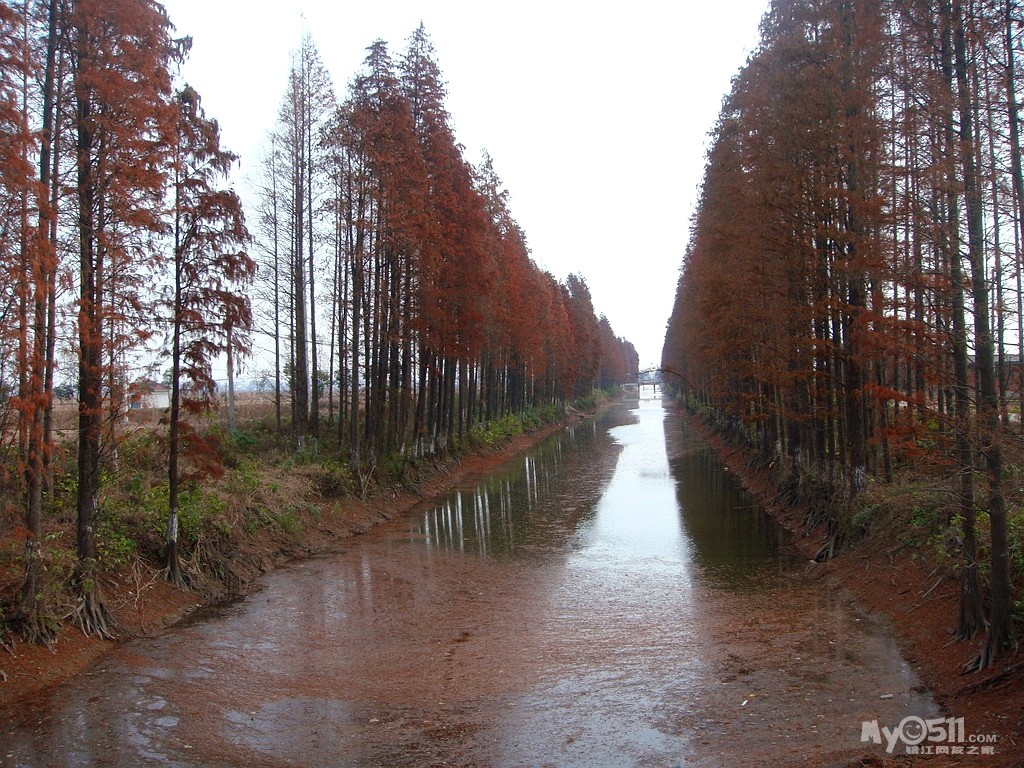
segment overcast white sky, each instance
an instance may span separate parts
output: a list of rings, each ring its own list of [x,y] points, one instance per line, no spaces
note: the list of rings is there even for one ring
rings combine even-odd
[[[432,40],[448,87],[448,110],[467,159],[475,164],[486,147],[510,194],[510,208],[526,233],[534,260],[561,280],[574,271],[585,276],[598,312],[606,314],[617,334],[636,344],[642,366],[658,364],[692,212],[703,171],[706,140],[734,75],[757,43],[758,24],[769,0],[639,0],[616,4],[523,0],[517,3],[386,0],[364,3],[317,0],[271,3],[248,0],[163,0],[173,23],[195,41],[182,75],[201,93],[206,113],[221,123],[223,144],[242,157],[238,191],[245,195],[247,174],[253,173],[282,98],[292,52],[309,29],[332,76],[340,99],[374,39],[385,39],[396,59],[421,20]]]

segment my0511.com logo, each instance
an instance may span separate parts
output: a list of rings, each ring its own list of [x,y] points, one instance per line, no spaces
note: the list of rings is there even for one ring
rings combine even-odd
[[[904,718],[894,728],[880,727],[877,720],[861,722],[861,742],[885,744],[886,752],[891,754],[901,743],[904,747],[904,753],[910,755],[995,755],[999,736],[994,734],[966,734],[964,718],[924,718],[912,715]]]

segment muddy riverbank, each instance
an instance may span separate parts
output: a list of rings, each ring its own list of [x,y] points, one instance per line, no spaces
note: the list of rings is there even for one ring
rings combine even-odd
[[[807,528],[803,523],[806,509],[774,503],[778,491],[768,470],[752,468],[749,456],[724,441],[694,417],[688,421],[706,439],[755,500],[765,508],[774,520],[792,533],[794,543],[807,558],[808,577],[827,579],[843,587],[867,613],[889,623],[904,653],[947,717],[964,718],[966,730],[978,734],[998,734],[997,755],[938,755],[889,761],[885,764],[910,764],[927,759],[928,766],[1024,766],[1024,665],[1018,652],[1010,655],[992,669],[978,673],[964,673],[963,668],[978,652],[978,642],[950,642],[958,612],[958,584],[954,579],[937,574],[934,568],[921,562],[913,552],[871,537],[840,553],[839,557],[820,563],[810,563],[825,537],[824,528]]]
[[[193,590],[177,589],[161,579],[159,571],[140,562],[105,582],[105,593],[119,629],[117,640],[104,640],[84,636],[69,624],[52,650],[13,638],[0,653],[0,709],[34,696],[83,672],[120,645],[132,639],[157,634],[198,612],[248,593],[257,578],[287,563],[336,550],[348,537],[357,536],[469,478],[485,474],[570,424],[577,423],[584,417],[575,413],[565,420],[510,439],[492,449],[471,453],[441,464],[421,476],[417,491],[381,490],[365,500],[351,497],[323,504],[309,525],[304,525],[300,539],[270,530],[256,531],[239,539],[229,583],[225,580],[200,579]]]
[[[850,742],[850,729],[874,717],[895,726],[903,709],[881,712],[877,705],[901,685],[884,674],[905,672],[887,651],[868,662],[886,632],[894,632],[915,682],[899,696],[923,696],[929,688],[947,716],[964,718],[968,732],[1000,734],[997,755],[932,756],[927,765],[1020,766],[1022,685],[1011,662],[985,675],[961,676],[958,668],[974,649],[946,640],[955,612],[955,593],[910,558],[859,547],[828,563],[810,564],[819,533],[801,529],[802,510],[769,510],[792,534],[803,563],[756,577],[768,590],[724,593],[714,584],[723,553],[708,543],[696,550],[705,581],[688,578],[688,599],[680,603],[670,588],[657,612],[635,616],[642,594],[630,604],[620,580],[636,550],[610,569],[602,535],[621,542],[631,528],[650,530],[651,523],[598,524],[586,517],[604,501],[574,498],[575,512],[542,535],[574,541],[565,562],[505,562],[496,569],[441,546],[459,539],[471,551],[481,543],[442,506],[427,510],[419,528],[403,521],[409,512],[449,488],[471,486],[555,431],[551,428],[441,469],[415,494],[389,496],[330,510],[299,546],[263,541],[264,550],[247,552],[254,576],[288,563],[317,586],[315,603],[298,611],[315,614],[326,584],[370,578],[376,595],[370,615],[385,605],[399,617],[342,643],[350,660],[325,670],[317,660],[336,654],[340,629],[325,614],[319,626],[300,633],[320,639],[295,657],[279,654],[294,638],[267,646],[270,656],[239,668],[232,654],[211,657],[192,697],[200,701],[212,678],[246,680],[243,690],[220,706],[234,729],[249,712],[242,746],[215,728],[190,733],[183,754],[202,745],[207,765],[289,765],[296,754],[275,752],[282,729],[311,724],[327,754],[344,753],[350,765],[593,765],[640,764],[659,755],[685,755],[684,765],[910,765],[927,758],[881,754]],[[0,663],[8,678],[0,687],[0,707],[46,721],[57,683],[88,686],[93,672],[119,665],[123,675],[142,680],[159,664],[121,643],[104,643],[69,634],[53,653],[19,644]],[[118,616],[131,635],[160,642],[164,629],[219,598],[215,590],[181,592],[154,579],[126,581],[117,594]],[[750,470],[743,456],[704,431],[704,436],[756,500],[769,504],[774,494],[767,477]],[[324,561],[309,555],[350,551],[368,533],[374,542],[354,561],[341,559],[342,574],[322,570]],[[267,666],[287,668],[287,690],[268,708],[262,685]],[[260,605],[257,636],[273,636],[284,622],[271,605]],[[693,614],[689,598],[713,593],[718,610]],[[654,649],[658,663],[673,671],[668,676],[650,675],[652,660],[636,649]],[[701,519],[684,516],[680,520],[690,540],[701,535]],[[598,464],[591,488],[614,477],[614,464]],[[409,557],[408,543],[433,546],[434,555]],[[565,563],[586,576],[572,588],[565,581]],[[663,473],[647,458],[638,464],[637,476]],[[400,679],[382,686],[382,671],[401,670]],[[664,552],[648,557],[648,567],[663,568]],[[299,745],[301,763],[312,765],[308,743]],[[340,697],[329,679],[346,680],[346,696]],[[530,546],[513,525],[506,539]],[[372,658],[361,657],[371,636],[376,647]],[[533,467],[535,496],[545,481]],[[158,751],[175,749],[173,740],[154,745]],[[598,626],[586,624],[594,613],[606,617]],[[218,613],[210,632],[225,631]],[[634,487],[625,492],[635,507],[639,497]],[[360,669],[367,682],[349,684]],[[670,469],[678,487],[680,465]],[[203,634],[202,623],[184,631]],[[679,498],[691,508],[701,500]]]
[[[261,592],[199,622],[117,647],[84,675],[20,704],[3,733],[13,765],[46,765],[59,745],[86,765],[280,766],[748,765],[777,766],[878,764],[889,758],[859,741],[863,720],[894,724],[907,715],[929,716],[935,707],[878,619],[866,614],[830,581],[806,577],[805,564],[763,515],[740,496],[735,482],[677,417],[649,403],[567,431],[493,472],[338,544],[330,557],[307,559],[260,579]]]

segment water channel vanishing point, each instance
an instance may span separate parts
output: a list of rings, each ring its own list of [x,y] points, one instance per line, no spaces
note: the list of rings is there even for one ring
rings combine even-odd
[[[704,443],[656,399],[615,405],[599,419],[568,428],[474,485],[463,487],[365,535],[347,540],[337,554],[296,563],[265,578],[259,592],[203,620],[121,646],[94,669],[13,712],[0,731],[0,764],[14,766],[308,766],[756,766],[839,765],[878,748],[859,743],[863,720],[896,726],[907,715],[929,716],[937,710],[885,630],[800,558],[777,527],[749,501]]]

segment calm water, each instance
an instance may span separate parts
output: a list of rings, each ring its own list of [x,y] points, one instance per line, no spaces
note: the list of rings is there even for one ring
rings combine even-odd
[[[456,490],[439,502],[431,502],[409,522],[410,533],[422,536],[428,548],[496,557],[523,557],[539,554],[563,556],[566,550],[573,552],[570,562],[590,561],[603,568],[624,562],[651,568],[684,569],[687,580],[692,574],[726,589],[759,590],[783,573],[795,555],[784,546],[784,534],[762,510],[753,505],[706,444],[679,424],[668,424],[659,400],[636,401],[634,409],[615,409],[600,421],[574,427],[474,486]]]
[[[789,549],[782,535],[747,498],[702,442],[654,399],[613,408],[603,418],[568,429],[489,476],[414,510],[410,515],[350,541],[336,555],[302,562],[265,578],[261,591],[207,621],[127,644],[94,671],[10,715],[1,737],[4,766],[424,766],[799,765],[843,761],[865,751],[859,740],[862,719],[894,725],[904,716],[935,711],[883,627],[862,613]]]

